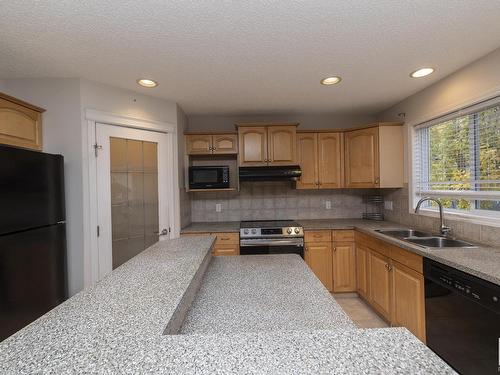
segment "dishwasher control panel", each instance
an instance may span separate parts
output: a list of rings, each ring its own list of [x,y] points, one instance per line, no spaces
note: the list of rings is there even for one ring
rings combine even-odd
[[[500,286],[449,266],[443,264],[424,257],[424,277],[432,281],[456,292],[500,314]]]

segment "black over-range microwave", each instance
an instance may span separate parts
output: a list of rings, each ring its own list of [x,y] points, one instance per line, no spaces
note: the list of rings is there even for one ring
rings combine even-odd
[[[229,166],[190,166],[189,169],[189,189],[206,189],[229,188]]]

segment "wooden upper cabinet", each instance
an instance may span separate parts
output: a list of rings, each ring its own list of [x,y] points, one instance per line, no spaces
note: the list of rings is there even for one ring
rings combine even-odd
[[[239,135],[240,163],[241,166],[262,166],[267,165],[268,156],[267,149],[267,127],[239,127],[238,131]]]
[[[257,126],[253,124],[246,126],[237,124],[239,137],[239,165],[244,166],[288,165],[296,164],[296,125],[267,125]]]
[[[45,110],[4,94],[0,93],[0,143],[35,150],[42,151],[42,123],[41,114]]]
[[[370,286],[369,289],[369,301],[374,308],[385,318],[390,322],[391,312],[391,289],[390,260],[389,258],[374,251],[370,250],[368,257],[368,273],[369,277],[368,281]]]
[[[343,185],[343,166],[342,162],[343,156],[343,138],[341,132],[323,133],[299,132],[297,135],[297,159],[302,171],[302,175],[296,185],[298,189],[326,189],[341,188]]]
[[[205,154],[212,154],[211,146],[212,148],[212,135],[206,134],[202,134],[198,135],[191,134],[186,136],[186,147],[188,155]]]
[[[378,127],[345,132],[345,163],[346,187],[351,188],[370,188],[379,186],[379,156]]]
[[[297,161],[301,168],[302,174],[296,185],[297,189],[314,189],[318,188],[318,156],[317,143],[318,133],[297,133]]]
[[[345,142],[345,187],[352,188],[397,188],[403,186],[403,134],[402,123],[378,123],[377,125],[367,128],[349,131],[346,131],[344,136]]]
[[[393,326],[404,326],[422,341],[425,342],[425,320],[424,297],[424,279],[423,275],[397,262],[393,261],[391,266],[392,282],[392,303],[391,322]]]
[[[212,148],[214,154],[236,154],[238,151],[238,142],[236,134],[222,134],[218,135],[212,135],[212,144],[213,150]]]
[[[317,138],[318,146],[318,172],[319,176],[318,180],[320,189],[330,189],[343,187],[343,165],[342,160],[343,152],[343,138],[342,133],[336,132],[338,133],[319,133]]]
[[[296,126],[270,126],[267,128],[268,140],[268,159],[269,165],[291,165],[296,163]]]
[[[354,242],[333,242],[333,292],[352,292],[356,291],[356,259]]]
[[[190,134],[186,135],[186,149],[188,155],[198,155],[221,154],[236,154],[238,151],[238,143],[236,134],[231,134]]]

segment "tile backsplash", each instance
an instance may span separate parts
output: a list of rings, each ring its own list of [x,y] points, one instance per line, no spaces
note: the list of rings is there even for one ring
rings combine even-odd
[[[418,229],[435,232],[439,229],[439,218],[430,217],[416,214],[409,212],[409,208],[408,183],[401,189],[390,189],[384,190],[384,200],[393,202],[393,210],[384,210],[384,215],[386,220],[395,222]],[[478,242],[496,246],[500,246],[500,227],[470,223],[461,220],[451,219],[445,213],[445,225],[449,226],[452,230],[450,234],[456,237],[474,242]]]
[[[239,192],[227,192],[193,193],[191,199],[191,222],[200,222],[280,219],[317,219],[340,218],[360,218],[365,210],[365,204],[362,199],[363,195],[372,193],[372,191],[364,189],[308,190],[298,190],[293,187],[291,182],[243,182]],[[216,204],[220,204],[221,212],[216,212]],[[330,201],[331,209],[326,208],[326,201]]]

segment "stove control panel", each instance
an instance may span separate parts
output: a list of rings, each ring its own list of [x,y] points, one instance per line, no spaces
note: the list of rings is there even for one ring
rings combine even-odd
[[[272,237],[303,237],[303,227],[285,227],[283,228],[240,228],[240,237],[247,238]]]

